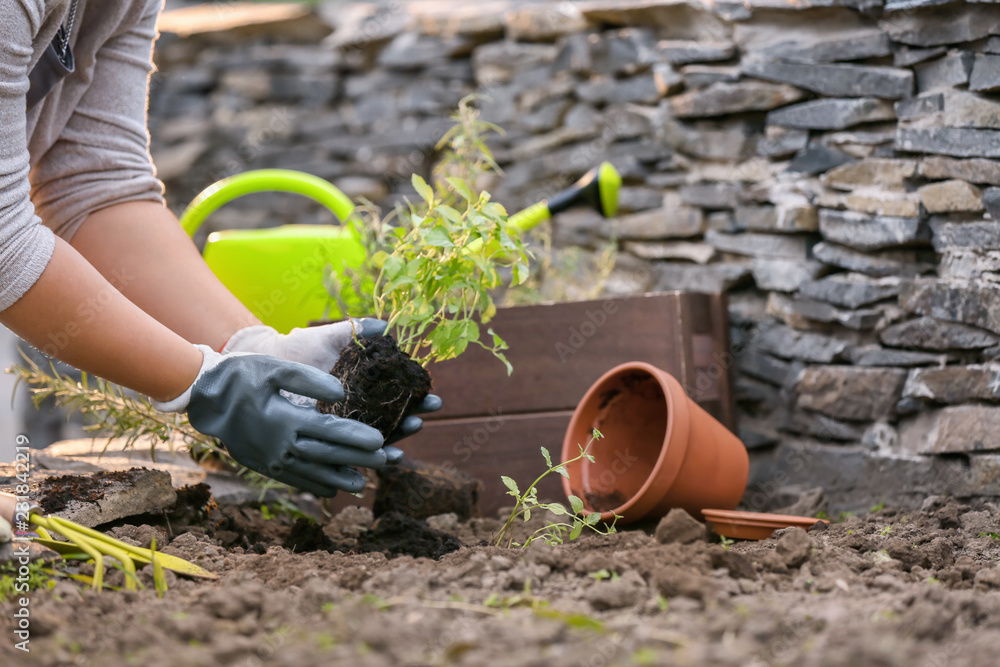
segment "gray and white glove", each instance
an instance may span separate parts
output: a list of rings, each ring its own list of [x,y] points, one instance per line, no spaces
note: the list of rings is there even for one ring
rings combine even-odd
[[[307,328],[295,328],[287,334],[282,334],[271,327],[263,325],[252,326],[237,331],[220,351],[224,354],[243,352],[263,354],[312,366],[328,373],[334,366],[339,358],[341,350],[352,341],[353,337],[364,338],[381,335],[386,331],[387,323],[381,320],[372,318],[361,318]],[[386,441],[385,449],[389,463],[396,463],[403,457],[403,451],[391,445],[421,430],[424,422],[415,414],[423,414],[439,410],[443,403],[438,396],[430,394],[412,415],[408,415]]]
[[[313,407],[296,405],[283,395],[283,391],[327,402],[336,402],[344,398],[341,383],[334,377],[313,367],[259,354],[220,354],[203,345],[197,345],[205,358],[196,380],[182,395],[167,403],[153,402],[155,408],[167,412],[187,412],[189,422],[199,432],[218,438],[237,462],[252,470],[320,497],[333,496],[338,489],[355,493],[364,489],[365,477],[349,466],[380,468],[388,461],[381,434],[375,429],[360,422],[321,413]]]

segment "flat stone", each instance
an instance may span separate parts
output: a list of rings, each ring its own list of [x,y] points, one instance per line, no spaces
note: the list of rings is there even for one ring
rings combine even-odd
[[[969,83],[969,89],[973,91],[994,91],[1000,88],[1000,55],[994,55],[976,54],[974,63]]]
[[[933,234],[933,243],[936,251],[944,253],[949,253],[957,249],[962,249],[979,251],[1000,250],[1000,226],[994,221],[968,222],[935,221],[931,223]]]
[[[801,361],[809,363],[828,364],[846,359],[850,346],[846,341],[815,333],[801,331],[782,325],[776,325],[767,328],[758,334],[757,343],[760,350],[781,358]]]
[[[685,78],[679,73],[668,63],[655,63],[652,68],[652,72],[655,86],[661,96],[671,95],[681,90],[685,85]]]
[[[806,238],[779,234],[752,233],[728,234],[712,230],[708,230],[705,234],[705,241],[721,252],[757,257],[774,258],[805,259],[810,244]]]
[[[900,306],[909,312],[954,322],[958,322],[986,329],[995,333],[1000,333],[1000,284],[981,281],[955,281],[947,283],[933,280],[918,280],[904,285],[900,294]]]
[[[740,80],[740,68],[736,66],[712,65],[692,64],[683,66],[680,71],[684,86],[688,89],[704,88],[716,83],[734,83]]]
[[[944,47],[918,48],[912,48],[903,46],[894,52],[893,56],[893,65],[897,67],[907,67],[945,54],[948,50]]]
[[[473,44],[464,38],[456,36],[443,39],[435,36],[423,35],[416,32],[403,32],[395,37],[378,55],[378,64],[388,69],[411,70],[443,62],[454,55],[471,49]]]
[[[961,91],[950,91],[944,94],[944,105],[943,122],[945,126],[953,127],[1000,129],[1000,102],[978,94]]]
[[[982,211],[984,207],[982,201],[982,190],[964,181],[956,180],[949,180],[930,184],[921,187],[918,191],[921,202],[929,213],[973,212]]]
[[[845,442],[855,442],[860,441],[864,433],[862,426],[835,419],[816,412],[798,409],[780,412],[778,418],[778,428],[783,431],[814,437],[824,442],[836,441]]]
[[[918,91],[922,94],[931,91],[956,87],[968,83],[974,60],[972,52],[959,51],[934,60],[919,64],[914,68],[916,75]]]
[[[767,125],[765,136],[757,145],[757,154],[764,157],[781,158],[789,156],[805,148],[809,139],[809,131],[772,125]]]
[[[753,231],[778,232],[799,232],[818,231],[818,212],[814,206],[780,206],[737,206],[735,213],[735,223],[737,228]]]
[[[944,111],[944,95],[941,93],[931,93],[895,102],[894,107],[897,119],[902,120],[910,120],[932,115]]]
[[[733,233],[739,231],[745,231],[737,227],[732,210],[710,211],[706,217],[706,229]]]
[[[805,102],[770,112],[767,117],[768,124],[803,129],[830,130],[839,130],[863,123],[896,119],[895,110],[891,102],[870,97],[862,97],[855,99],[844,99],[828,98]]]
[[[664,125],[663,129],[667,143],[678,151],[691,156],[708,160],[729,161],[743,160],[754,152],[753,128],[741,121],[716,124],[688,126],[670,118]]]
[[[697,89],[669,98],[668,103],[674,115],[681,118],[696,117],[709,117],[741,112],[770,110],[802,99],[806,93],[792,86],[754,81],[743,81],[736,83],[715,83],[705,88]]]
[[[857,366],[866,366],[883,367],[887,366],[900,367],[910,367],[934,365],[940,365],[946,362],[947,357],[943,355],[910,350],[887,349],[876,345],[871,345],[853,348],[850,353],[850,362]]]
[[[1000,131],[993,130],[949,127],[929,128],[907,128],[902,126],[898,128],[895,143],[895,149],[910,152],[933,153],[958,157],[986,157],[991,158],[1000,157]]]
[[[736,54],[736,46],[731,42],[721,42],[677,40],[660,40],[656,46],[656,52],[659,57],[674,65],[681,65],[695,63],[715,62],[731,60]]]
[[[900,427],[900,443],[902,448],[912,453],[929,454],[968,453],[1000,449],[1000,407],[969,405],[947,407],[937,410],[920,413],[914,418],[903,420]]]
[[[1000,222],[1000,188],[994,187],[990,187],[984,193],[982,202],[993,221]]]
[[[913,73],[906,69],[888,67],[839,64],[808,64],[765,62],[752,62],[743,66],[743,74],[773,81],[789,84],[831,97],[871,97],[883,99],[898,99],[909,97],[913,91]]]
[[[930,317],[922,317],[889,326],[880,333],[880,339],[883,344],[894,347],[941,351],[950,350],[971,350],[982,349],[998,344],[1000,338],[985,330],[962,324],[940,320]]]
[[[916,254],[911,251],[887,251],[875,253],[862,252],[834,243],[821,242],[812,247],[813,257],[830,265],[876,277],[901,276],[916,276],[933,270],[935,265],[917,261]]]
[[[849,210],[876,216],[901,217],[917,217],[921,215],[920,201],[918,196],[914,193],[907,193],[888,191],[876,187],[856,190],[845,194],[838,194],[831,197],[824,195],[817,200],[817,204],[824,207],[843,207]]]
[[[930,229],[921,218],[873,216],[852,212],[821,209],[819,216],[820,230],[825,240],[834,242],[865,251],[877,250],[892,247],[919,244],[930,240]]]
[[[802,296],[827,302],[837,306],[853,309],[873,304],[897,296],[900,290],[900,281],[895,278],[874,279],[860,274],[838,274],[818,280],[802,284],[799,291]]]
[[[90,528],[117,520],[161,511],[176,504],[177,495],[171,483],[171,474],[161,470],[134,468],[128,471],[106,472],[95,472],[82,477],[93,477],[102,496],[97,500],[73,499],[57,510],[53,509],[52,513]],[[34,500],[46,508],[46,497],[42,495]]]
[[[688,544],[706,539],[706,526],[695,519],[683,509],[675,508],[669,511],[667,515],[662,518],[655,529],[655,539],[662,544],[676,543],[683,544]]]
[[[700,235],[704,230],[704,218],[701,210],[683,205],[677,193],[671,193],[664,197],[664,205],[660,208],[617,217],[611,227],[616,231],[618,237],[624,239],[647,240],[670,238],[682,238]]]
[[[986,365],[948,366],[937,368],[915,369],[910,372],[904,390],[904,397],[927,399],[938,403],[951,404],[958,404],[976,401],[1000,401],[1000,365]]]
[[[854,163],[842,165],[831,170],[822,176],[821,181],[829,187],[844,190],[853,190],[860,187],[877,186],[884,188],[899,190],[903,189],[907,180],[916,176],[918,162],[913,160],[886,158],[868,158]]]
[[[820,144],[813,143],[795,155],[794,159],[789,164],[787,171],[811,175],[815,175],[854,160],[851,155],[843,151]]]
[[[605,104],[614,103],[635,103],[654,104],[661,98],[663,94],[652,74],[647,72],[627,79],[614,79],[607,77],[597,77],[579,85],[576,91],[578,98],[591,103]]]
[[[516,73],[533,69],[553,62],[558,52],[554,45],[519,43],[502,40],[481,45],[472,52],[472,59],[476,80],[481,85],[497,84],[511,81]]]
[[[973,41],[995,34],[1000,30],[1000,17],[991,5],[967,5],[959,8],[949,6],[920,8],[912,10],[895,11],[884,14],[878,22],[879,28],[889,36],[893,41],[914,46],[925,47],[954,44]]]
[[[886,36],[877,28],[865,28],[850,31],[836,32],[830,37],[818,40],[806,38],[784,41],[765,47],[754,52],[754,56],[764,60],[774,60],[799,63],[826,63],[884,57],[892,54],[891,44]]]
[[[787,381],[792,367],[790,363],[750,348],[737,358],[737,365],[741,373],[773,385],[782,386]]]
[[[655,273],[654,291],[682,290],[711,293],[724,292],[747,281],[750,276],[750,268],[745,264],[726,263],[712,264],[705,266],[665,263],[656,266]]]
[[[656,260],[684,260],[704,265],[713,260],[717,255],[717,251],[712,246],[703,243],[679,242],[655,242],[627,241],[622,244],[625,251],[643,259]]]
[[[775,259],[755,257],[751,263],[751,267],[755,283],[759,290],[789,292],[794,292],[805,282],[815,279],[827,269],[826,265],[813,260]]]
[[[984,159],[959,160],[945,157],[927,156],[919,162],[919,175],[928,179],[957,179],[979,184],[985,184],[1000,185],[1000,162]]]
[[[769,296],[774,303],[775,314],[791,325],[796,326],[800,323],[820,322],[825,323],[836,323],[853,330],[864,331],[873,329],[884,320],[884,311],[877,309],[839,309],[828,303],[801,297],[777,301],[778,293],[773,293]]]
[[[709,182],[705,183],[698,183],[684,186],[681,190],[681,199],[684,204],[691,206],[698,206],[710,209],[734,208],[739,204],[742,190],[740,184],[728,182]]]
[[[847,366],[812,366],[801,370],[795,385],[795,407],[821,413],[834,418],[852,421],[872,421],[888,419],[894,416],[896,404],[901,397],[907,374],[906,370],[885,368],[859,368]]]
[[[589,23],[576,6],[571,3],[553,4],[546,4],[518,6],[505,12],[503,18],[508,39],[515,41],[553,41],[562,36],[581,32],[587,29]]]
[[[993,282],[1000,280],[1000,251],[996,250],[950,250],[942,255],[937,274],[943,279],[950,280],[989,280]],[[993,236],[1000,236],[995,230]],[[992,227],[996,227],[996,223],[992,223]]]
[[[621,74],[632,75],[639,69],[644,68],[658,61],[653,49],[655,48],[655,36],[651,31],[641,28],[625,28],[620,30],[601,33],[599,38],[591,44],[592,71],[603,74]]]

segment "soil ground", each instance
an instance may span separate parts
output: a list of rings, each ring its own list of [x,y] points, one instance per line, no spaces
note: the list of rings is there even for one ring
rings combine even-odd
[[[373,542],[371,512],[351,507],[319,526],[283,513],[267,520],[255,507],[216,507],[201,516],[174,519],[172,540],[162,520],[111,527],[114,536],[146,545],[154,535],[165,552],[185,557],[221,575],[218,581],[197,581],[168,575],[170,589],[162,600],[155,597],[147,567],[141,572],[146,591],[96,593],[68,580],[31,594],[31,653],[13,650],[13,602],[0,604],[0,665],[140,665],[144,667],[370,665],[656,665],[733,666],[756,665],[975,666],[995,664],[1000,638],[1000,511],[992,505],[967,506],[942,498],[929,498],[921,511],[880,511],[807,532],[789,528],[764,541],[723,544],[696,536],[692,543],[661,542],[641,530],[624,530],[609,537],[590,535],[563,546],[533,545],[526,549],[480,546],[500,524],[494,519],[457,520],[453,515],[438,515],[415,527],[389,514],[379,520]],[[438,559],[356,552],[360,547],[385,548],[395,534],[412,535],[416,529]]]

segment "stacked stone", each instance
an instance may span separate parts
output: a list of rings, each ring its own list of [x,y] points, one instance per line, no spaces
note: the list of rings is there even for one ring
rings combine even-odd
[[[304,169],[386,206],[409,194],[409,173],[427,174],[450,111],[469,92],[481,92],[484,116],[508,130],[493,146],[505,175],[487,187],[511,209],[561,190],[601,160],[611,160],[623,175],[622,215],[610,222],[584,211],[565,214],[557,223],[555,243],[597,250],[613,238],[621,251],[607,288],[611,293],[675,289],[730,292],[741,435],[755,454],[755,480],[788,486],[831,468],[881,470],[880,488],[859,489],[849,473],[826,481],[834,506],[872,502],[887,498],[917,502],[922,494],[946,492],[965,497],[1000,495],[1000,436],[1000,106],[1000,10],[997,5],[935,0],[874,0],[714,3],[637,0],[589,0],[574,3],[495,1],[471,5],[331,3],[308,15],[247,34],[238,26],[184,37],[164,35],[150,107],[154,150],[175,209],[217,177],[262,166]],[[211,219],[212,228],[329,220],[307,204],[291,198],[248,203]],[[961,455],[965,464],[957,470],[933,454]],[[786,463],[790,452],[807,461],[794,470]]]

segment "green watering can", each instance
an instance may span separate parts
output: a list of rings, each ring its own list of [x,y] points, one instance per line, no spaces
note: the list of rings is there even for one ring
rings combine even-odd
[[[333,306],[325,285],[328,266],[338,273],[362,266],[366,258],[363,244],[350,226],[290,224],[272,228],[218,231],[208,235],[203,258],[224,285],[264,323],[284,333],[323,318],[343,315]],[[210,214],[225,204],[244,195],[261,192],[288,192],[310,197],[327,208],[342,222],[350,217],[355,208],[350,199],[330,182],[310,174],[291,170],[265,169],[246,172],[221,180],[202,191],[185,210],[180,220],[185,231],[192,236]],[[589,172],[571,187],[548,200],[541,201],[509,217],[507,230],[519,233],[529,230],[560,212],[579,205],[588,205],[605,217],[612,217],[617,212],[620,175],[610,163],[605,162]],[[348,304],[357,296],[343,295]]]

